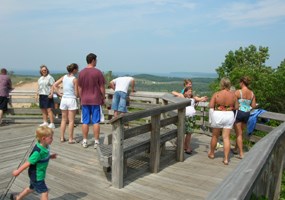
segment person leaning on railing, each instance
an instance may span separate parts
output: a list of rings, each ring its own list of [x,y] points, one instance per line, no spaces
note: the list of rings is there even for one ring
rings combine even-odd
[[[204,96],[203,97],[193,96],[192,90],[192,86],[188,86],[183,89],[183,94],[175,91],[172,91],[172,94],[177,97],[190,99],[191,101],[191,105],[186,107],[185,115],[185,129],[186,127],[184,142],[184,152],[187,154],[191,155],[192,153],[192,149],[190,144],[191,142],[191,138],[194,128],[196,120],[195,117],[196,109],[195,111],[195,106],[196,102],[204,102],[208,100],[208,97]]]

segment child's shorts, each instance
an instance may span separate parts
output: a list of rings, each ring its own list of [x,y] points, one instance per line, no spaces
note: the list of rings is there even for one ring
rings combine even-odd
[[[185,134],[191,134],[193,132],[196,120],[195,117],[196,116],[188,117],[186,115],[185,119],[185,123],[186,129]]]
[[[48,191],[48,189],[46,185],[44,180],[40,181],[34,181],[36,182],[30,181],[30,185],[29,188],[37,192],[38,193],[44,193]]]

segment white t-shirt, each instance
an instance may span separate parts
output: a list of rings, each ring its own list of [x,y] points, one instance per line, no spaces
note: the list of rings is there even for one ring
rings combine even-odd
[[[129,84],[130,84],[133,79],[132,77],[119,77],[111,81],[115,84],[115,91],[121,91],[127,93],[128,91]]]
[[[52,76],[48,74],[47,76],[41,76],[38,80],[38,91],[39,95],[49,95],[50,93],[51,88],[55,81],[53,77]]]

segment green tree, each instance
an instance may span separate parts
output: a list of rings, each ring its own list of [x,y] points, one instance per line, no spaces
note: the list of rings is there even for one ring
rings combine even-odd
[[[252,81],[250,88],[254,91],[259,107],[267,110],[279,112],[283,110],[284,113],[284,101],[282,106],[280,105],[284,99],[280,100],[280,95],[284,95],[284,80],[285,70],[285,61],[283,61],[279,67],[275,70],[270,67],[265,65],[266,60],[269,58],[268,47],[261,47],[261,46],[257,49],[253,44],[248,47],[244,48],[240,47],[237,51],[230,51],[225,57],[225,61],[216,70],[218,74],[217,80],[211,85],[211,89],[214,91],[218,90],[219,86],[219,81],[224,77],[229,77],[233,85],[239,90],[239,81],[242,76],[249,76]],[[283,92],[280,92],[275,88],[279,88]]]
[[[284,59],[279,66],[275,69],[274,74],[272,78],[272,85],[275,87],[272,87],[273,92],[272,96],[269,97],[269,101],[270,101],[272,105],[271,106],[272,110],[277,111],[275,112],[285,113],[285,97],[284,99],[285,93],[285,70],[285,59]]]
[[[113,77],[112,71],[109,71],[105,73],[104,72],[104,76],[106,81],[107,88],[108,86],[110,81],[113,80],[114,76]]]

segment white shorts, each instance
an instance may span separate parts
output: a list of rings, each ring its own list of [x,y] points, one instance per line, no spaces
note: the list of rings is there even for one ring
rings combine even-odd
[[[64,96],[61,100],[60,107],[61,110],[77,110],[78,108],[78,106],[77,99],[71,98],[64,98]]]
[[[210,117],[211,117],[211,127],[214,128],[227,128],[232,129],[235,119],[234,112],[232,111],[220,111],[214,110],[216,111],[213,111]]]

